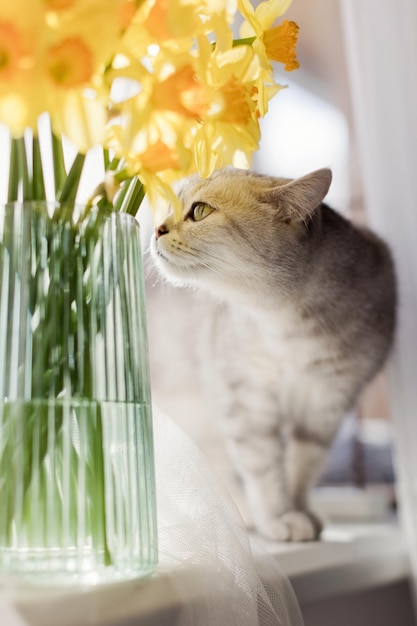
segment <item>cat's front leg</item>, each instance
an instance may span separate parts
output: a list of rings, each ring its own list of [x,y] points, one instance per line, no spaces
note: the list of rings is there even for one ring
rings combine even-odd
[[[322,425],[321,429],[315,429],[308,426],[296,426],[293,431],[287,443],[285,454],[285,469],[288,488],[295,510],[287,513],[282,520],[292,528],[292,534],[299,537],[293,540],[305,541],[317,539],[321,532],[323,524],[319,516],[311,510],[309,502],[312,488],[317,481],[321,472],[339,421],[332,413],[326,418],[316,422]]]
[[[322,440],[310,433],[304,431],[297,428],[289,439],[286,449],[285,458],[285,468],[289,489],[296,509],[301,511],[309,509],[309,502],[311,489],[318,479],[331,443],[327,440]]]
[[[260,428],[258,423],[255,431],[239,419],[240,425],[236,428],[229,429],[227,440],[229,450],[234,466],[242,481],[245,493],[256,530],[266,538],[279,541],[286,541],[290,539],[288,529],[278,521],[287,511],[293,509],[286,478],[284,464],[284,447],[277,425]],[[230,418],[236,424],[238,418]]]

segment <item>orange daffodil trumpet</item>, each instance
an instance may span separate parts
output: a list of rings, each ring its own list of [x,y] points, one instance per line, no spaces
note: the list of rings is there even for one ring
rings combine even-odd
[[[259,118],[267,112],[269,100],[280,88],[274,79],[271,61],[283,63],[287,72],[298,67],[295,50],[298,28],[294,22],[275,23],[289,7],[291,0],[266,0],[256,8],[247,0],[90,0],[0,0],[0,121],[7,125],[14,136],[22,135],[26,127],[37,130],[37,120],[42,113],[49,113],[53,130],[68,136],[83,153],[98,143],[111,150],[124,164],[119,176],[138,176],[154,204],[161,194],[175,203],[172,184],[175,180],[196,170],[206,177],[217,167],[229,164],[248,168],[251,154],[257,149],[260,137]],[[244,19],[239,40],[233,40],[232,27],[238,8]]]

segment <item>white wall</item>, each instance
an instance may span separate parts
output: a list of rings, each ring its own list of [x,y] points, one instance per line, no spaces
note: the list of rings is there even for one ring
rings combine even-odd
[[[347,121],[343,113],[335,106],[293,82],[289,81],[287,76],[277,78],[281,84],[288,85],[288,88],[283,89],[270,101],[268,114],[261,121],[261,138],[259,151],[255,154],[253,162],[254,169],[264,174],[294,178],[323,167],[331,167],[334,178],[326,201],[340,211],[345,211],[348,207],[350,195],[349,156],[349,133]]]

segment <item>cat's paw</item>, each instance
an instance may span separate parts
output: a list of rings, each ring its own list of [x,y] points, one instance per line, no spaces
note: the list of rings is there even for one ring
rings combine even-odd
[[[320,520],[313,514],[300,511],[288,511],[277,519],[266,524],[261,531],[266,538],[276,541],[299,542],[313,541],[318,539],[322,528]]]

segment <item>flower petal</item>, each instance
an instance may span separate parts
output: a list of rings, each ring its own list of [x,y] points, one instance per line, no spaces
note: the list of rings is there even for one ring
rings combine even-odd
[[[284,14],[288,9],[292,3],[292,0],[267,0],[267,1],[260,3],[255,12],[256,19],[260,22],[264,30],[271,27],[271,26],[276,19]]]

